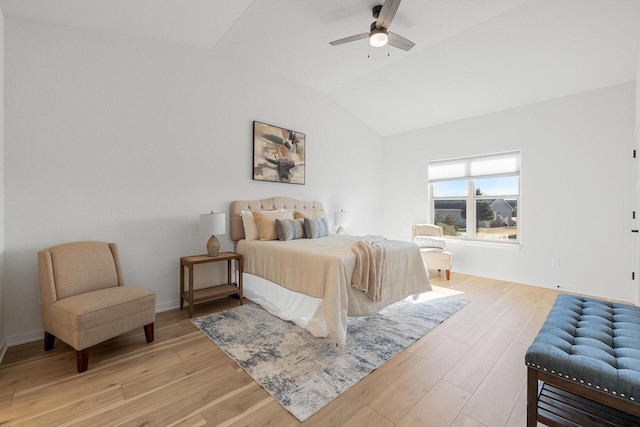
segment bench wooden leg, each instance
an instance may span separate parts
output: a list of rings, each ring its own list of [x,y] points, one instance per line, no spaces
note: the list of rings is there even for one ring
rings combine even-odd
[[[446,279],[449,280],[450,280],[450,273],[451,273],[450,269],[446,269],[445,271]]]
[[[537,416],[538,394],[538,372],[535,368],[528,367],[527,372],[527,427],[535,427],[537,424]]]
[[[150,323],[150,324],[144,326],[144,330],[147,343],[153,342],[154,340],[154,323]]]

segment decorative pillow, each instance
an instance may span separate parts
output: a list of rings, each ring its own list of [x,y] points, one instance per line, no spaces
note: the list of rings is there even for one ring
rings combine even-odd
[[[289,211],[255,211],[253,214],[257,227],[260,240],[275,240],[278,238],[276,230],[276,226],[275,219],[293,219],[293,214]]]
[[[247,210],[241,210],[241,216],[242,218],[245,237],[246,240],[258,240],[259,236],[257,226],[252,212]]]
[[[304,230],[304,219],[300,218],[301,219],[276,219],[276,229],[277,235],[279,240],[284,241],[303,238],[305,237]]]
[[[329,226],[328,222],[326,218],[304,218],[304,230],[306,238],[315,238],[324,237],[329,235]]]
[[[425,236],[414,236],[413,242],[422,248],[435,248],[446,249],[447,243],[445,239],[437,237]]]
[[[324,210],[322,209],[312,209],[310,210],[294,210],[294,218],[298,219],[299,218],[326,218],[326,214]]]
[[[260,238],[255,220],[253,216],[253,211],[247,210],[242,210],[241,215],[243,223],[243,227],[245,235],[245,240],[259,240]],[[282,212],[286,211],[294,213],[292,209],[286,209],[282,208],[277,210],[267,211],[263,212]]]

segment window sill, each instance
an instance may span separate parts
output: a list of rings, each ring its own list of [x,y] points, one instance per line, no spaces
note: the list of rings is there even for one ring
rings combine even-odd
[[[457,246],[455,245],[483,248],[520,251],[522,247],[522,243],[505,243],[485,241],[454,239],[448,238],[450,239],[446,239],[448,245]]]

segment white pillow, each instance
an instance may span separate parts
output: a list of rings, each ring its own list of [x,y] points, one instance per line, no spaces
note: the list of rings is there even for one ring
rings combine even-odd
[[[446,249],[447,243],[445,239],[437,237],[425,236],[414,236],[413,242],[422,248],[435,248]]]
[[[241,210],[241,216],[242,218],[245,237],[246,240],[259,240],[260,238],[259,231],[251,210]],[[288,211],[293,213],[293,209],[286,209],[282,208],[277,210],[267,211],[260,211],[263,212],[281,212]]]
[[[245,210],[241,210],[241,216],[242,218],[245,237],[246,240],[259,240],[259,235],[257,227],[255,220],[251,211]]]

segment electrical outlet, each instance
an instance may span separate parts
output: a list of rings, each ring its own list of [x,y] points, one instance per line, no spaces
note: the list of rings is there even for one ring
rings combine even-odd
[[[559,266],[559,259],[555,258],[552,258],[551,261],[551,267],[554,268],[558,268]]]

